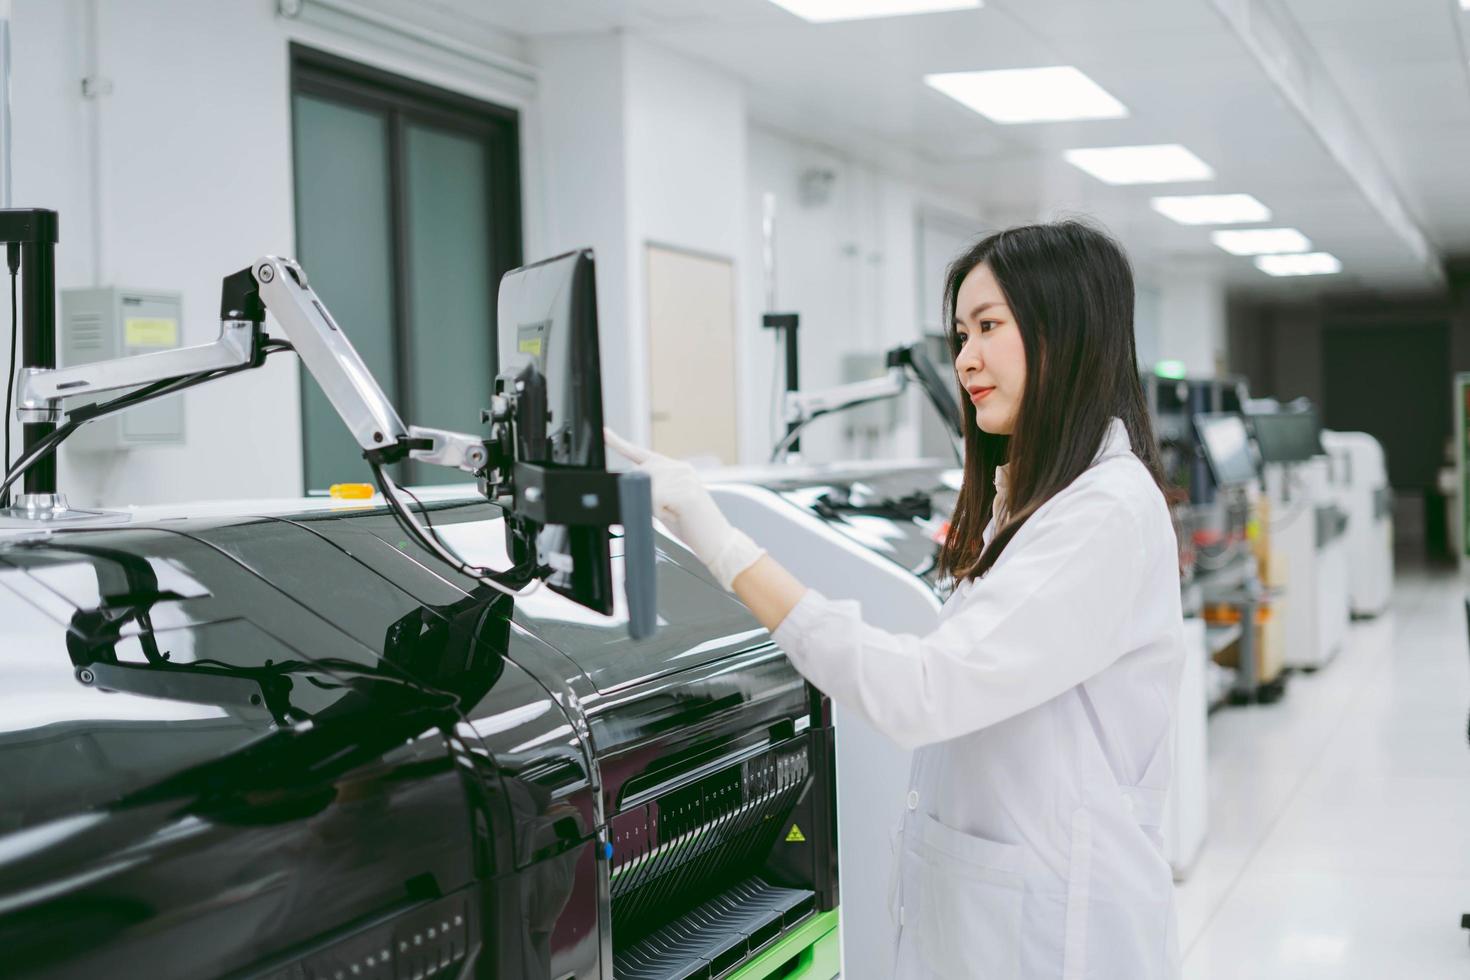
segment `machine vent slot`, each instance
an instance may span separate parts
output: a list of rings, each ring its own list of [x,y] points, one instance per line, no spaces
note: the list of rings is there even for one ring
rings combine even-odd
[[[740,964],[809,916],[816,906],[813,893],[803,889],[781,888],[751,877],[615,955],[615,976],[623,980],[711,980]]]
[[[97,313],[76,313],[70,319],[70,329],[71,349],[76,352],[94,352],[102,349],[102,316]]]
[[[640,808],[630,825],[614,820],[615,828],[628,827],[632,832],[618,835],[611,860],[612,912],[615,948],[635,943],[670,921],[671,917],[730,888],[760,867],[810,778],[809,750],[805,739],[773,749],[664,794],[647,804],[646,818]]]

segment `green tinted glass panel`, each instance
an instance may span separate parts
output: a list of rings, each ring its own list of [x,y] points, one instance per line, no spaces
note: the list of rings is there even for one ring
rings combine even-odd
[[[465,432],[480,432],[479,412],[489,405],[495,361],[494,306],[497,288],[491,273],[487,159],[484,141],[458,133],[411,124],[405,127],[405,190],[407,206],[408,290],[411,317],[409,371],[412,404],[408,417],[416,424]],[[465,482],[467,475],[439,467],[415,465],[408,478],[419,483]]]
[[[394,378],[391,212],[388,124],[387,115],[298,94],[294,101],[297,237],[298,256],[313,286],[391,400],[399,403]],[[303,371],[302,402],[306,489],[324,489],[333,483],[370,481],[370,475],[354,439],[312,378]]]

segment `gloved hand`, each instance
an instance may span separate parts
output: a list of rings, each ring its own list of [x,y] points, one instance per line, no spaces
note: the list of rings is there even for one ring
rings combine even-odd
[[[765,554],[749,537],[731,525],[704,487],[693,467],[688,464],[627,442],[609,429],[605,429],[605,444],[633,462],[650,476],[655,515],[707,566],[723,588],[730,591],[735,578]]]

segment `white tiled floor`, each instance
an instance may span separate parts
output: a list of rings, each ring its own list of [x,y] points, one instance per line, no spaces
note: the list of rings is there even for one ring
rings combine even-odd
[[[1458,927],[1461,914],[1470,911],[1470,747],[1466,741],[1470,671],[1462,593],[1456,574],[1406,571],[1398,579],[1392,611],[1378,620],[1355,623],[1343,653],[1317,673],[1293,675],[1279,704],[1225,709],[1210,718],[1210,827],[1202,854],[1178,893],[1186,980],[1353,978],[1470,978],[1470,935]]]

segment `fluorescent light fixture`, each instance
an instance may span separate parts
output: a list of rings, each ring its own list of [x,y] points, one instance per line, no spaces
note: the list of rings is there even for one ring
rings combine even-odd
[[[981,0],[772,0],[772,2],[807,21],[820,23],[941,12],[966,9],[977,9],[982,6]]]
[[[1177,144],[1068,149],[1063,156],[1068,162],[1106,183],[1116,185],[1212,180],[1214,176],[1213,170],[1185,147]]]
[[[1291,228],[1277,228],[1273,229],[1218,230],[1211,233],[1211,239],[1217,246],[1234,255],[1241,256],[1309,252],[1312,247],[1310,241],[1298,230]]]
[[[1324,252],[1312,252],[1310,253],[1275,255],[1262,255],[1255,258],[1255,265],[1262,271],[1273,276],[1297,276],[1335,274],[1341,271],[1341,263],[1335,256]]]
[[[1127,108],[1074,66],[944,73],[925,75],[927,84],[994,122],[1002,124],[1120,118],[1128,116]]]
[[[1151,200],[1152,207],[1161,214],[1179,223],[1188,225],[1227,224],[1269,221],[1271,216],[1269,209],[1249,194],[1226,194],[1222,195],[1204,195],[1156,197]]]

